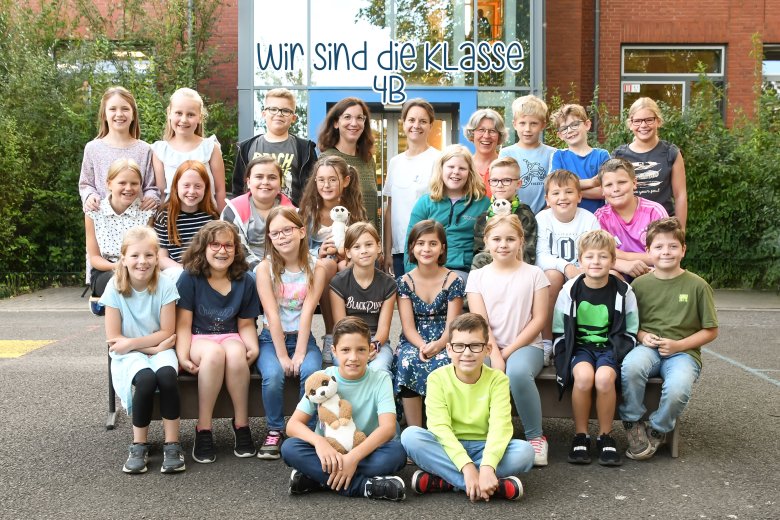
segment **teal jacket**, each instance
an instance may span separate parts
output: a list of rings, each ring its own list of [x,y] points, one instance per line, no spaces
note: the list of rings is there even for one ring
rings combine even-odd
[[[414,225],[423,220],[432,219],[441,223],[445,228],[447,240],[447,260],[445,265],[449,268],[455,270],[470,271],[473,256],[474,234],[474,227],[478,217],[486,211],[490,205],[490,199],[486,197],[469,200],[462,198],[452,203],[448,197],[436,202],[432,200],[428,194],[418,199],[412,211],[407,232],[407,238]],[[403,256],[407,273],[415,267],[409,260],[408,249]]]

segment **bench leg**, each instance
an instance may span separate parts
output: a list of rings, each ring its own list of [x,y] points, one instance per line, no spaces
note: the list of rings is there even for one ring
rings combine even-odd
[[[111,371],[111,359],[108,355],[108,414],[106,422],[106,430],[112,430],[115,428],[116,416],[116,395],[113,386]]]
[[[672,458],[678,458],[679,456],[680,433],[679,432],[679,424],[676,424],[674,429],[671,433],[671,440],[669,446]]]

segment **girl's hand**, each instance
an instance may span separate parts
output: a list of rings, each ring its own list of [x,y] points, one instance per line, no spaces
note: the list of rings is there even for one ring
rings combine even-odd
[[[293,372],[293,375],[297,377],[300,375],[300,368],[305,358],[305,354],[300,354],[296,352],[293,356],[291,360]]]
[[[158,353],[168,349],[175,347],[176,335],[175,333],[158,344]]]
[[[107,340],[110,346],[108,351],[118,354],[122,355],[127,353],[133,350],[132,338],[118,337]]]
[[[279,361],[284,371],[285,377],[290,377],[294,375],[294,367],[293,362],[288,356],[284,356],[284,358],[279,357]]]
[[[322,244],[318,250],[318,254],[319,258],[324,258],[330,256],[335,255],[337,252],[334,240],[330,235]]]
[[[259,349],[260,348],[256,349],[251,348],[247,350],[246,357],[248,365],[251,367],[254,362],[255,362],[259,355]]]
[[[101,200],[99,196],[93,193],[88,196],[83,206],[86,211],[96,211],[99,209]]]
[[[192,360],[188,359],[179,359],[179,363],[184,370],[193,375],[197,375],[199,370],[199,366],[195,364]]]
[[[381,260],[380,264],[385,272],[390,276],[394,277],[393,259],[392,255],[381,255]]]
[[[154,198],[147,196],[143,196],[141,203],[141,210],[151,210],[156,209],[158,205],[158,201]]]
[[[439,353],[441,349],[437,346],[435,342],[427,342],[420,350],[420,359],[423,361],[427,361],[431,359]]]

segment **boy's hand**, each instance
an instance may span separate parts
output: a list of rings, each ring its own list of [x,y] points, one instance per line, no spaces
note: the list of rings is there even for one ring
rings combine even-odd
[[[498,480],[493,467],[482,465],[479,470],[479,487],[481,491],[481,498],[489,502],[490,497],[495,493],[498,487]]]
[[[480,474],[473,463],[469,463],[464,466],[462,470],[464,477],[466,488],[466,492],[467,496],[472,503],[475,502],[481,498],[480,481]]]
[[[656,342],[659,354],[663,356],[670,356],[677,353],[683,351],[680,348],[678,341],[665,338],[658,338]]]
[[[627,274],[635,278],[645,274],[650,271],[650,267],[646,263],[641,260],[629,260],[626,265],[627,267]]]
[[[571,279],[575,277],[581,272],[579,268],[578,268],[573,264],[568,264],[565,266],[564,273],[566,279]]]
[[[318,457],[320,461],[323,472],[331,474],[340,470],[343,466],[343,456],[332,447],[324,437],[319,436],[317,441],[314,446]]]
[[[341,456],[342,464],[340,469],[335,472],[331,473],[328,484],[333,490],[337,491],[348,488],[351,481],[356,471],[358,461],[349,453]]]

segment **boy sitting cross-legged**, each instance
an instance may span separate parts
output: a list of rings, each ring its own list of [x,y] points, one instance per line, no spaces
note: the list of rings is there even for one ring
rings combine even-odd
[[[667,433],[673,431],[677,420],[690,399],[693,383],[697,380],[701,370],[701,347],[714,340],[718,334],[718,323],[712,289],[706,281],[681,267],[681,261],[686,253],[685,234],[677,217],[659,219],[649,225],[646,238],[647,250],[655,267],[654,271],[638,278],[632,284],[638,301],[640,322],[637,338],[640,343],[623,361],[621,378],[623,401],[619,408],[629,445],[626,456],[637,461],[651,458],[665,439]],[[645,414],[644,397],[648,377],[663,377],[661,398],[657,410],[650,415],[646,426],[640,419]]]
[[[616,260],[615,240],[604,230],[595,230],[582,235],[578,243],[580,266],[583,273],[567,282],[558,295],[554,310],[553,331],[555,338],[555,363],[560,397],[573,380],[572,399],[575,434],[567,461],[577,464],[587,464],[591,462],[589,451],[591,443],[588,433],[588,424],[594,385],[596,390],[596,406],[599,429],[597,444],[599,465],[618,466],[622,461],[611,433],[616,404],[616,381],[620,372],[620,363],[636,342],[635,336],[638,328],[637,301],[630,286],[609,273]]]
[[[396,411],[390,376],[385,372],[368,369],[371,335],[369,327],[361,318],[345,317],[333,326],[333,354],[338,360],[338,365],[327,368],[324,372],[336,378],[340,397],[351,402],[354,424],[368,437],[344,456],[336,451],[322,435],[322,425],[318,423],[316,433],[310,430],[307,424],[317,408],[304,396],[288,423],[286,432],[290,438],[282,444],[281,455],[286,464],[294,468],[290,478],[290,494],[302,494],[329,488],[345,496],[363,496],[374,499],[401,500],[405,499],[405,486],[403,480],[394,474],[406,465],[406,455],[400,443],[394,439],[396,430]]]
[[[428,376],[426,401],[428,430],[418,427],[409,427],[402,433],[401,441],[408,454],[420,468],[412,477],[412,486],[418,494],[456,489],[464,490],[471,501],[488,500],[494,495],[515,501],[523,496],[523,486],[515,474],[528,472],[533,466],[534,450],[526,441],[512,439],[511,411],[509,381],[506,375],[483,364],[491,349],[488,339],[488,324],[480,314],[466,313],[456,318],[449,326],[450,337],[446,348],[453,364],[439,368]]]

